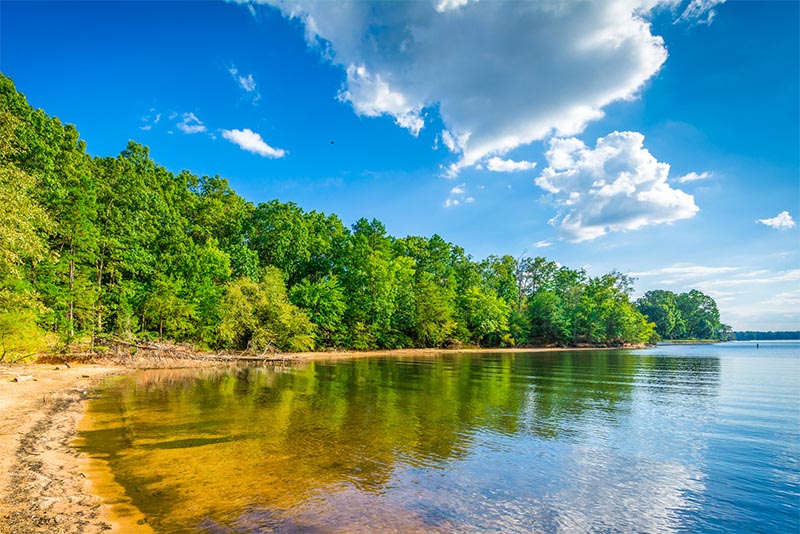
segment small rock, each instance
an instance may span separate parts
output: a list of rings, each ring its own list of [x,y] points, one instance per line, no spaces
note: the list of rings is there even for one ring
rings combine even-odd
[[[13,382],[21,382],[29,380],[35,380],[35,378],[31,375],[20,375],[10,380]]]

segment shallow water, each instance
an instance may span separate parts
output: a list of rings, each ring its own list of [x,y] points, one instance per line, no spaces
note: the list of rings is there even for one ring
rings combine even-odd
[[[665,346],[639,351],[469,354],[311,362],[301,367],[139,372],[107,386],[90,405],[88,425],[81,435],[82,448],[108,465],[129,498],[158,533],[335,532],[797,532],[800,528],[800,343],[762,342],[696,346]]]

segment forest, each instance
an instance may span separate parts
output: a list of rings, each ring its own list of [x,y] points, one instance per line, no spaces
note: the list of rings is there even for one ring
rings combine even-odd
[[[9,79],[0,73],[0,249],[0,359],[13,360],[44,351],[64,350],[76,345],[99,348],[106,339],[181,341],[203,349],[246,350],[254,352],[419,347],[561,345],[596,344],[609,345],[638,344],[679,337],[725,337],[714,300],[698,291],[680,295],[653,291],[632,303],[633,279],[617,271],[596,277],[540,257],[491,256],[479,261],[439,236],[394,238],[378,220],[359,219],[348,228],[337,216],[305,210],[294,203],[274,200],[256,205],[239,196],[224,178],[171,172],[150,159],[148,148],[131,141],[117,157],[90,157],[75,127],[32,107]]]
[[[761,340],[765,341],[772,340],[800,340],[800,331],[736,331],[734,334],[736,340],[741,341],[750,341]]]

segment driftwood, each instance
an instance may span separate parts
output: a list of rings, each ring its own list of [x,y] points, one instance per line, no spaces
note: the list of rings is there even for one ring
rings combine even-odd
[[[285,362],[294,358],[287,355],[281,355],[273,346],[268,346],[261,355],[245,352],[238,353],[212,352],[201,352],[187,346],[152,342],[130,342],[117,339],[110,339],[103,342],[104,346],[108,347],[105,355],[123,364],[138,362],[142,363],[167,364],[176,360],[188,360],[210,362],[241,362],[258,363]]]

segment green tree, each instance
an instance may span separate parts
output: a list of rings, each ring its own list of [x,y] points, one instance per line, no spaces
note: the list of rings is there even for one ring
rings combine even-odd
[[[259,282],[244,278],[231,282],[226,289],[221,306],[221,319],[219,327],[219,339],[224,347],[238,349],[248,349],[255,352],[262,352],[272,349],[284,351],[302,351],[314,349],[314,325],[306,313],[291,303],[288,298],[282,273],[277,268],[269,267],[264,270]]]
[[[343,319],[347,306],[344,290],[336,276],[332,276],[318,281],[302,280],[291,289],[290,296],[291,301],[309,314],[311,320],[317,327],[317,339],[319,346],[332,347],[342,346],[345,342],[345,336]]]
[[[647,292],[641,297],[636,302],[637,309],[651,321],[655,323],[655,332],[663,339],[674,339],[677,333],[683,329],[683,321],[681,313],[677,306],[677,295],[671,291],[663,290],[652,290]]]
[[[394,256],[391,240],[386,234],[385,227],[377,220],[360,219],[353,226],[343,262],[344,267],[341,280],[349,300],[345,318],[349,334],[348,346],[358,349],[366,349],[375,347],[394,348],[408,344],[404,334],[396,328],[397,322],[396,314],[402,297],[408,294],[407,289],[412,285],[414,273],[412,259]]]
[[[463,305],[466,317],[466,325],[470,333],[471,341],[479,345],[483,344],[495,346],[509,342],[505,336],[508,332],[508,319],[510,310],[508,304],[491,289],[473,286],[462,295]]]
[[[552,290],[539,290],[529,298],[527,307],[529,324],[529,338],[531,342],[539,344],[564,344],[572,340],[571,327],[564,306],[558,293]]]
[[[714,299],[698,290],[692,289],[687,293],[683,293],[677,296],[676,303],[684,322],[685,329],[680,337],[694,339],[717,339],[722,328],[718,309]]]

